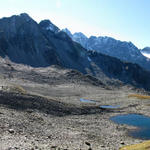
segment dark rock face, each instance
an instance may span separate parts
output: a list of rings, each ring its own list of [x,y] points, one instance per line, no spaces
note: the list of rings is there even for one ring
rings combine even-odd
[[[77,43],[72,41],[72,40],[66,33],[62,31],[54,32],[51,30],[47,30],[47,28],[44,28],[41,21],[41,23],[38,25],[42,28],[42,32],[44,36],[45,36],[49,43],[53,43],[52,44],[55,49],[55,51],[59,56],[59,58],[63,66],[68,68],[72,68],[80,71],[84,73],[86,73],[85,67],[86,68],[90,68],[90,63],[87,58],[87,52],[81,45]]]
[[[49,20],[44,20],[40,22],[40,26],[44,29],[48,30],[52,32],[57,33],[60,29],[56,26]]]
[[[67,34],[63,32],[59,32],[59,28],[54,25],[49,21],[45,20],[38,24],[31,18],[26,14],[22,14],[18,16],[13,16],[9,18],[6,18],[0,19],[0,55],[3,57],[9,57],[10,60],[17,63],[21,63],[33,66],[34,67],[43,67],[55,64],[57,65],[61,65],[65,67],[76,69],[82,72],[86,73],[85,68],[90,66],[86,56],[86,52],[84,48],[82,48],[79,44],[75,43],[69,38]]]
[[[3,36],[2,36],[1,43],[0,51],[3,51],[2,57],[8,56],[7,57],[11,58],[9,59],[17,63],[21,63],[37,67],[40,66],[46,66],[50,64],[45,60],[44,55],[46,55],[46,51],[50,51],[51,56],[49,56],[50,58],[55,56],[54,50],[52,46],[48,47],[49,43],[48,42],[44,37],[38,26],[39,25],[26,14],[22,14],[19,16],[13,16],[9,18],[4,18],[0,20],[0,31],[1,31]],[[52,64],[59,60],[55,60],[55,62],[51,62]],[[4,40],[6,42],[2,43]]]
[[[101,69],[104,74],[110,78],[118,79],[124,83],[125,84],[130,84],[137,87],[142,88],[143,86],[146,90],[150,90],[150,72],[143,69],[139,66],[140,65],[125,62],[121,61],[118,59],[105,55],[99,53],[95,51],[89,51],[89,56],[92,61],[93,62]]]

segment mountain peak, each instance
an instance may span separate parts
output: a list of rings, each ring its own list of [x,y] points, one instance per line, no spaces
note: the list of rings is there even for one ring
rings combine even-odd
[[[63,29],[61,30],[66,33],[71,39],[73,35],[72,34],[68,28]]]
[[[18,15],[13,15],[9,17],[4,17],[0,19],[1,20],[5,19],[6,20],[10,19],[11,20],[16,20],[17,18],[27,21],[34,20],[26,13],[22,13]]]
[[[29,18],[27,19],[31,18],[27,13],[21,13],[20,16],[25,18]]]
[[[39,24],[42,28],[48,30],[52,32],[57,33],[60,29],[51,22],[50,20],[46,19],[44,20],[42,20]]]
[[[77,35],[77,37],[88,38],[81,32],[76,32],[72,35],[74,35],[75,38]]]
[[[18,16],[15,16],[20,18],[27,22],[29,21],[33,21],[33,19],[26,13],[22,13]]]
[[[86,45],[88,39],[84,34],[80,32],[77,32],[73,34],[73,39],[72,37],[73,41],[79,42],[77,43],[80,43],[85,49]]]

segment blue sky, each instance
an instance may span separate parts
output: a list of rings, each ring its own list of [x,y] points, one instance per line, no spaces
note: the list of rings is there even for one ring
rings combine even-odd
[[[67,28],[73,32],[82,32],[88,36],[92,35],[99,36],[110,36],[120,40],[127,41],[132,41],[138,48],[142,48],[146,46],[150,46],[150,0],[1,0],[0,11],[0,17],[9,16],[15,14],[19,14],[25,12],[27,13],[34,19],[38,22],[44,19],[49,19],[60,28]]]

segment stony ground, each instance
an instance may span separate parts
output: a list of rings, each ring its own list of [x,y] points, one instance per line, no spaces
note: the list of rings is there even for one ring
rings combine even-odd
[[[66,70],[61,68],[53,67],[45,69],[40,68],[34,69],[29,67],[13,65],[13,67],[9,64],[5,63],[0,69],[1,74],[0,79],[1,83],[0,98],[0,150],[46,150],[117,150],[124,145],[137,143],[143,141],[141,140],[132,138],[127,135],[128,130],[132,130],[136,128],[123,125],[118,125],[109,120],[110,117],[120,114],[135,113],[141,113],[150,116],[149,108],[150,104],[149,100],[141,100],[134,98],[128,98],[128,95],[133,93],[144,92],[135,90],[133,87],[127,86],[118,86],[105,85],[106,82],[102,82],[87,76],[84,76],[78,72]],[[120,105],[120,107],[116,109],[101,109],[99,105]],[[95,101],[94,103],[88,103],[80,102],[80,98],[91,99]]]

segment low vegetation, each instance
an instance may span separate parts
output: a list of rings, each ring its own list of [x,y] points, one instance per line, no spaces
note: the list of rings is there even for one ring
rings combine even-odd
[[[138,144],[133,145],[125,146],[119,149],[122,150],[150,150],[150,141],[148,141]]]
[[[9,86],[2,86],[2,90],[7,91],[18,93],[22,94],[26,94],[27,93],[25,89],[19,85],[13,85]]]
[[[22,94],[26,94],[26,90],[22,87],[18,85],[14,85],[11,89],[14,93],[15,92]]]
[[[128,95],[128,98],[130,98],[134,97],[140,99],[150,99],[150,96],[146,95],[135,94],[132,94]]]

